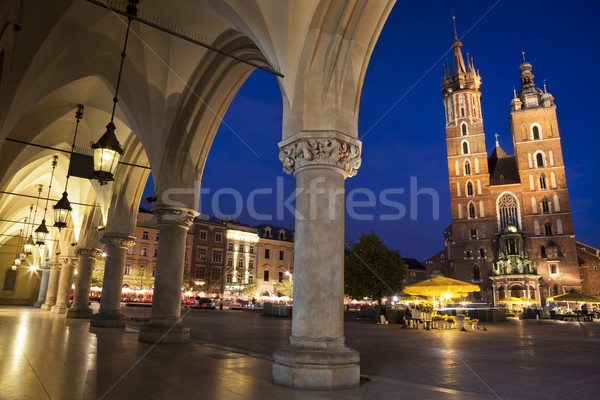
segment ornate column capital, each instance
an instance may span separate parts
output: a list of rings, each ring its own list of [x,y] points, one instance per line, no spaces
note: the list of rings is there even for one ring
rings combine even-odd
[[[59,262],[49,262],[48,265],[49,269],[60,269],[61,265],[61,263]]]
[[[283,165],[283,170],[288,174],[293,174],[305,167],[315,167],[330,166],[341,170],[345,177],[351,177],[357,174],[357,171],[361,164],[361,143],[358,139],[351,138],[345,135],[337,134],[336,137],[307,137],[303,135],[296,139],[292,138],[283,141],[279,143],[280,151],[279,158]]]
[[[108,233],[104,233],[101,238],[101,243],[115,246],[123,248],[128,248],[136,244],[136,238],[132,236],[117,234]]]
[[[95,257],[101,253],[100,249],[94,248],[89,248],[77,247],[75,250],[75,254],[76,256]]]
[[[159,225],[167,224],[171,224],[180,225],[189,228],[193,223],[194,218],[200,214],[197,211],[189,209],[183,208],[172,207],[161,205],[157,205],[159,206],[152,207],[151,212],[152,211],[157,219]]]
[[[59,257],[61,268],[62,266],[63,265],[72,264],[73,266],[76,265],[76,264],[78,260],[76,257]]]

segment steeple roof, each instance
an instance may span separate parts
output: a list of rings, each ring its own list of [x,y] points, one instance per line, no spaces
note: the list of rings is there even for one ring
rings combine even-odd
[[[496,140],[496,146],[492,154],[488,159],[488,163],[490,174],[490,185],[498,185],[519,183],[520,179],[518,169],[516,158],[514,155],[509,155],[502,149]]]
[[[444,75],[442,85],[442,90],[445,96],[454,91],[466,89],[475,90],[479,90],[481,79],[478,72],[474,68],[472,59],[469,60],[468,53],[466,63],[462,53],[462,43],[459,39],[456,29],[455,17],[453,15],[454,39],[451,48],[453,52],[452,71],[448,61],[444,66]]]

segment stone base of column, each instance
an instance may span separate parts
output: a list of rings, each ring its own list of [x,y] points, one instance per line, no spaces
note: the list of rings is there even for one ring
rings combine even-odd
[[[72,307],[67,310],[66,314],[66,318],[88,319],[91,319],[93,312],[90,308],[84,309],[77,309],[73,307]]]
[[[42,304],[41,309],[42,310],[46,311],[50,311],[51,309],[54,305],[55,304],[49,303],[45,302],[47,303]]]
[[[107,312],[100,312],[95,314],[91,318],[91,326],[98,327],[115,327],[120,328],[126,326],[126,317],[123,313],[119,312],[115,312],[111,313]]]
[[[33,306],[35,308],[41,308],[44,303],[45,302],[37,301],[36,301]]]
[[[171,321],[165,320],[151,320],[149,323],[142,326],[138,337],[138,341],[144,343],[182,344],[188,343],[190,335],[190,328],[182,325],[181,323],[176,320]]]
[[[68,308],[68,306],[66,305],[55,305],[51,307],[51,313],[56,314],[64,314],[67,312]]]
[[[274,352],[275,363],[272,370],[274,383],[297,389],[324,390],[331,390],[357,387],[360,383],[360,374],[359,353],[349,348],[311,350],[295,348],[288,346]]]

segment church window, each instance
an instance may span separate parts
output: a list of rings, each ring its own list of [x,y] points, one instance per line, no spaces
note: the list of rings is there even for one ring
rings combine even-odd
[[[530,186],[530,190],[535,190],[535,187],[534,176],[530,174],[529,176]]]
[[[463,123],[462,125],[461,123],[461,130],[462,136],[467,136],[468,134],[467,128],[467,124]]]
[[[553,287],[553,295],[555,296],[559,294],[559,289],[558,285],[555,284]]]
[[[544,198],[542,201],[542,212],[545,213],[549,213],[550,211],[550,204],[547,198]]]
[[[478,106],[477,102],[478,102],[477,96],[473,96],[472,99],[472,104],[474,118],[478,116]]]
[[[536,164],[537,168],[540,168],[545,166],[544,162],[544,158],[543,153],[540,152],[536,154]]]
[[[475,173],[479,173],[480,171],[479,159],[477,157],[475,160]]]
[[[554,194],[553,201],[554,199],[554,206],[555,212],[560,212],[560,204],[559,199],[557,194]]]
[[[486,227],[487,226],[483,225],[481,227],[480,234],[481,232],[481,237],[484,238],[486,237]],[[483,218],[483,215],[482,216]]]
[[[478,238],[477,233],[477,229],[470,229],[470,235],[472,240],[477,240]]]
[[[469,154],[469,143],[467,141],[463,141],[462,146],[462,151],[464,155]]]
[[[556,174],[553,172],[551,172],[551,184],[552,188],[556,188],[557,186]]]
[[[543,244],[540,249],[541,257],[543,258],[547,258],[546,248]]]
[[[466,250],[465,253],[465,258],[470,259],[472,258],[472,251],[470,250]]]
[[[540,129],[538,125],[533,125],[532,128],[532,139],[535,140],[540,140],[541,138],[541,134]]]
[[[464,164],[464,167],[465,175],[471,175],[471,164],[469,160],[466,160]]]
[[[481,279],[480,274],[480,270],[479,266],[475,265],[474,264],[473,271],[473,280],[476,281],[480,281]]]
[[[532,207],[532,211],[533,213],[537,213],[537,202],[535,197],[532,197],[531,199]]]
[[[540,176],[539,180],[540,182],[540,189],[547,189],[547,184],[545,174],[542,173]]]
[[[557,234],[563,234],[563,230],[562,221],[559,219],[558,218],[556,222],[557,228]]]
[[[553,234],[552,227],[552,226],[550,222],[546,222],[545,225],[545,235],[549,236]]]
[[[534,221],[534,229],[535,235],[540,235],[540,225],[538,221],[536,221],[538,220]]]
[[[555,264],[550,264],[550,274],[557,274],[557,265]]]
[[[458,218],[461,219],[463,218],[463,209],[462,204],[458,204]]]
[[[459,182],[457,182],[457,196],[461,196],[462,194],[461,183]]]
[[[484,248],[480,248],[479,251],[479,258],[484,259],[485,257],[485,250]]]
[[[470,202],[468,207],[469,217],[471,219],[476,218],[476,211],[475,206],[473,202]]]
[[[483,201],[480,201],[479,205],[480,207],[480,215],[482,218],[485,217],[485,210]]]
[[[498,198],[497,203],[498,215],[499,227],[499,231],[502,232],[506,227],[510,225],[519,228],[519,222],[520,218],[518,209],[518,205],[516,197],[510,193],[506,193]]]
[[[465,117],[465,101],[463,96],[462,95],[459,97],[460,109],[461,117]]]
[[[467,196],[472,196],[474,195],[474,191],[472,182],[468,181],[470,182],[467,182]]]
[[[477,192],[480,196],[482,193],[482,185],[481,180],[478,180],[477,183]]]

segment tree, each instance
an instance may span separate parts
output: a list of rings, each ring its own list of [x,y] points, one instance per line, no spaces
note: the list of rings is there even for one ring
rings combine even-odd
[[[293,275],[289,274],[288,275],[287,271],[283,281],[279,283],[278,288],[278,293],[279,293],[284,296],[288,296],[291,300],[293,297]]]
[[[369,234],[363,233],[356,245],[347,247],[348,251],[345,258],[345,293],[355,299],[369,298],[378,300],[380,305],[383,297],[391,296],[400,292],[403,286],[405,272],[404,261],[397,250],[389,250],[372,230]]]
[[[97,287],[102,287],[103,283],[105,264],[105,259],[95,259],[95,262],[92,274],[92,286]]]
[[[140,265],[137,270],[135,270],[133,274],[134,278],[133,279],[136,284],[136,288],[143,289],[150,287],[153,280],[151,276],[146,269],[144,265]]]

